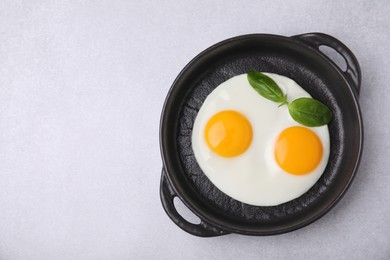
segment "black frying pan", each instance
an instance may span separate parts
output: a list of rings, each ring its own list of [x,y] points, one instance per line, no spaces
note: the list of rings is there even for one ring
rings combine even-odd
[[[223,41],[207,49],[192,60],[177,77],[167,96],[162,113],[160,129],[160,141],[163,164],[160,192],[163,207],[172,221],[185,231],[197,236],[215,236],[231,233],[250,235],[272,235],[291,231],[310,224],[328,212],[344,194],[349,186],[357,170],[362,150],[363,138],[362,120],[357,99],[360,91],[361,74],[359,65],[354,55],[343,43],[331,36],[319,33],[311,33],[290,37],[262,34],[245,35]],[[277,73],[293,79],[314,97],[329,106],[335,115],[329,126],[331,146],[330,158],[324,173],[317,183],[305,194],[289,202],[277,206],[267,207],[252,206],[235,200],[224,194],[211,183],[201,170],[194,157],[191,146],[191,136],[193,123],[198,111],[208,94],[221,83],[236,75],[249,72],[251,70]],[[177,195],[187,207],[201,219],[201,223],[197,225],[189,223],[175,209],[173,200]],[[322,44],[334,49],[345,58],[348,68],[344,72],[326,56],[318,50]]]

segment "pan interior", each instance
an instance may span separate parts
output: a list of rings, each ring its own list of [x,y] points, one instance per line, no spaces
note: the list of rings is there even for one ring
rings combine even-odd
[[[171,136],[174,140],[174,152],[178,154],[177,161],[172,163],[179,171],[170,172],[170,176],[185,202],[202,217],[212,221],[224,228],[240,233],[256,234],[276,230],[282,230],[306,224],[318,217],[332,205],[344,191],[353,175],[359,154],[360,135],[359,116],[355,98],[348,84],[338,71],[325,59],[313,50],[292,41],[293,40],[271,39],[260,39],[256,38],[233,42],[210,49],[196,58],[184,69],[174,84],[176,91],[170,94],[176,99],[181,98],[178,106],[169,113],[176,127]],[[220,84],[232,77],[246,72],[253,70],[275,73],[286,76],[294,80],[315,98],[329,106],[335,116],[329,126],[331,146],[329,161],[324,173],[317,183],[307,192],[300,197],[278,206],[266,207],[253,206],[237,201],[226,195],[213,185],[199,167],[193,154],[191,141],[192,127],[197,114],[208,94]]]

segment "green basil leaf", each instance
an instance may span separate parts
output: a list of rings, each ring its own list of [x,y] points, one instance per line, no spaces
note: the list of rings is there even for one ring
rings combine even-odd
[[[292,118],[297,122],[305,126],[312,127],[320,126],[328,124],[331,120],[333,115],[330,109],[324,104],[317,100],[310,98],[299,98],[291,102],[288,106],[289,112]]]
[[[282,105],[287,103],[287,95],[284,95],[282,91],[276,83],[271,78],[260,72],[254,71],[250,71],[247,75],[248,80],[250,84],[254,89],[256,91],[262,96],[265,98],[275,102],[282,103]]]

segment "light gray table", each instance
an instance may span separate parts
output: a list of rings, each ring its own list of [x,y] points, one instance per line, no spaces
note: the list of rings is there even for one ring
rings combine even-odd
[[[390,97],[389,92],[390,72],[390,6],[387,1],[114,1],[9,1],[0,2],[0,259],[324,259],[390,259],[390,178],[388,161],[390,157]],[[325,32],[339,38],[356,54],[363,72],[363,81],[360,101],[365,125],[364,153],[356,179],[342,201],[327,215],[305,228],[288,234],[269,237],[253,237],[230,235],[208,239],[188,235],[173,224],[162,209],[159,197],[159,187],[161,164],[158,135],[161,108],[170,85],[184,65],[198,53],[213,44],[229,37],[250,33],[270,33],[288,36],[313,31]],[[183,206],[177,205],[181,213],[191,218]]]

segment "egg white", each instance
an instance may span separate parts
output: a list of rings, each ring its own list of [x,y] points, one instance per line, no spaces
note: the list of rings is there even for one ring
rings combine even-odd
[[[239,201],[256,206],[275,206],[297,198],[306,192],[315,184],[322,174],[327,164],[330,144],[328,126],[310,128],[320,138],[323,148],[323,154],[319,165],[310,174],[299,176],[289,174],[279,167],[274,156],[274,146],[278,136],[284,129],[294,126],[303,126],[293,120],[289,114],[287,106],[278,107],[278,103],[266,99],[258,94],[250,85],[247,79],[247,74],[243,74],[234,77],[222,83],[207,97],[199,111],[194,123],[192,135],[192,146],[196,160],[204,173],[216,187],[229,196]],[[210,118],[217,113],[224,110],[234,110],[244,115],[252,125],[253,137],[250,147],[241,155],[230,158],[221,157],[213,152],[208,146],[204,137],[205,126]],[[264,73],[274,80],[288,97],[288,102],[301,97],[312,97],[292,79],[280,75],[269,73]]]

